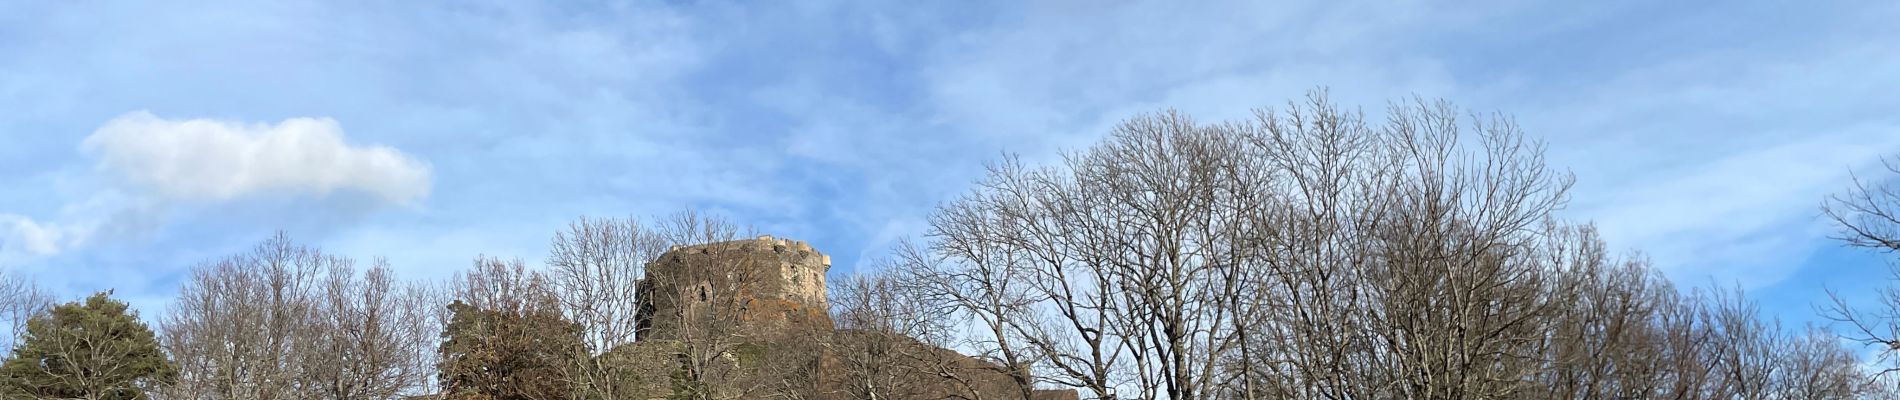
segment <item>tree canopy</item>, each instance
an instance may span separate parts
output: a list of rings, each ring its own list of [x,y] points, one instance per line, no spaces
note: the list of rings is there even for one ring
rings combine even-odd
[[[585,357],[580,326],[565,319],[550,297],[522,295],[522,291],[508,290],[507,297],[539,297],[495,302],[480,305],[457,301],[447,306],[451,316],[442,333],[440,372],[439,378],[445,393],[452,399],[523,400],[567,399],[573,391],[574,380],[569,370],[577,357]],[[533,288],[524,291],[545,293]]]
[[[29,320],[20,343],[0,366],[0,385],[9,396],[29,396],[33,398],[79,398],[95,400],[131,400],[146,399],[153,385],[166,383],[175,376],[174,369],[161,350],[153,332],[125,303],[111,298],[109,292],[101,292],[80,301],[63,304]]]

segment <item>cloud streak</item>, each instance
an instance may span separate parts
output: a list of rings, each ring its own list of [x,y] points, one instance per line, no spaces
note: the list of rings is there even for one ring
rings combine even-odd
[[[1614,246],[1644,251],[1672,276],[1693,283],[1709,279],[1752,287],[1774,284],[1799,271],[1810,255],[1823,249],[1822,226],[1812,218],[1820,197],[1843,186],[1848,170],[1900,149],[1900,121],[1890,116],[1894,106],[1897,58],[1866,45],[1900,40],[1900,32],[1882,20],[1900,14],[1900,7],[1788,10],[1771,2],[1721,9],[1613,2],[1535,7],[1502,4],[1444,8],[1418,2],[1361,6],[1119,3],[1113,5],[1046,3],[939,44],[925,69],[931,111],[961,129],[1007,143],[1030,159],[1051,159],[1052,149],[1086,147],[1116,121],[1139,112],[1175,107],[1208,121],[1244,117],[1249,107],[1273,107],[1315,86],[1330,87],[1334,100],[1376,113],[1384,101],[1415,95],[1447,99],[1476,110],[1514,114],[1529,133],[1549,142],[1554,167],[1574,169],[1580,180],[1568,218],[1597,221]],[[1740,23],[1763,16],[1775,16],[1769,24]]]
[[[1549,140],[1552,164],[1573,169],[1579,179],[1569,217],[1597,221],[1618,247],[1644,250],[1678,278],[1740,280],[1766,285],[1799,274],[1806,256],[1824,250],[1811,217],[1821,194],[1837,189],[1849,168],[1898,148],[1895,92],[1900,90],[1900,61],[1882,44],[1900,40],[1900,7],[1797,7],[1746,0],[1721,9],[1640,1],[1442,6],[1428,2],[1332,3],[995,2],[923,8],[820,0],[769,4],[642,2],[603,4],[234,2],[201,7],[131,3],[50,3],[30,12],[0,14],[1,48],[0,110],[0,133],[12,134],[0,148],[0,197],[0,250],[66,268],[76,288],[111,270],[150,285],[156,299],[174,288],[148,277],[174,275],[192,262],[237,250],[279,228],[341,254],[384,256],[415,277],[442,276],[479,252],[539,259],[549,233],[574,216],[651,215],[689,206],[758,224],[771,233],[807,239],[837,257],[837,272],[886,254],[892,241],[922,233],[933,205],[962,193],[1002,151],[1040,163],[1095,142],[1120,118],[1171,107],[1208,121],[1245,117],[1251,107],[1276,106],[1317,86],[1330,87],[1333,100],[1377,114],[1385,101],[1415,94],[1514,115],[1530,134]],[[159,232],[142,248],[112,250],[102,238],[139,230]]]
[[[0,214],[0,254],[24,254],[40,256],[56,254],[65,246],[67,234],[57,227],[46,226],[23,216],[7,214]]]

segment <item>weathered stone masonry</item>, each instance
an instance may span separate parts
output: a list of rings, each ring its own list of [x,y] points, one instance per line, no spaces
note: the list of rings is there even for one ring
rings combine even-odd
[[[753,239],[675,247],[646,265],[647,277],[641,281],[639,342],[678,340],[680,319],[732,326],[745,342],[763,344],[770,348],[823,348],[812,346],[824,337],[862,333],[836,332],[829,314],[825,278],[831,265],[830,258],[801,241],[762,236]],[[937,374],[923,374],[915,378],[928,381],[944,380],[942,386],[925,398],[954,398],[965,390],[982,391],[984,398],[1021,399],[1009,378],[992,363],[958,355],[950,350],[929,348],[957,359],[947,367],[956,370],[969,389],[962,389]],[[805,355],[815,368],[809,378],[816,385],[819,400],[845,399],[841,370],[836,358],[827,353]],[[1032,400],[1077,400],[1076,390],[1038,390]],[[653,361],[665,363],[664,357]],[[655,387],[656,394],[665,388]]]
[[[648,278],[642,282],[643,288],[653,288],[656,280],[675,279],[691,290],[695,285],[700,293],[643,296],[639,317],[643,324],[638,336],[639,340],[676,338],[677,311],[696,314],[710,312],[720,316],[734,316],[741,320],[746,335],[764,338],[805,329],[827,332],[833,328],[826,298],[826,275],[830,267],[830,257],[817,251],[804,242],[761,236],[755,239],[711,243],[673,248],[646,266]],[[737,295],[736,299],[718,299],[721,294]],[[683,298],[686,304],[676,304]]]

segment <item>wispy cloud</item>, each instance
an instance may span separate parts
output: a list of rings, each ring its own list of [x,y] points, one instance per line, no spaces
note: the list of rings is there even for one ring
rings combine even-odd
[[[1041,162],[1095,142],[1114,122],[1139,112],[1175,107],[1207,121],[1241,117],[1254,107],[1272,107],[1322,85],[1340,102],[1377,114],[1388,100],[1415,94],[1515,115],[1529,133],[1549,140],[1551,160],[1581,178],[1569,216],[1597,220],[1616,246],[1645,250],[1674,275],[1770,284],[1792,273],[1817,246],[1812,206],[1853,168],[1896,147],[1900,59],[1891,54],[1900,7],[1879,4],[1806,7],[1746,1],[1718,8],[1631,1],[1441,6],[1430,2],[1003,2],[892,6],[823,0],[764,4],[633,2],[607,4],[234,2],[202,7],[125,2],[31,4],[0,19],[0,46],[0,110],[0,178],[23,185],[0,189],[0,251],[21,258],[75,256],[70,274],[122,277],[154,286],[145,297],[164,298],[170,278],[193,262],[239,249],[280,227],[343,255],[388,257],[406,273],[428,278],[461,267],[478,252],[537,261],[550,233],[575,216],[652,215],[687,207],[727,214],[775,233],[809,240],[837,256],[841,272],[882,254],[899,238],[920,234],[931,207],[962,192],[1003,151]],[[153,245],[74,253],[115,232],[153,232]]]
[[[0,214],[0,254],[21,254],[42,256],[56,254],[71,241],[68,237],[72,235],[59,227],[43,225],[31,219],[18,215]]]
[[[1205,4],[1186,6],[1134,3],[1107,5],[1046,3],[943,44],[926,68],[938,118],[1049,161],[1054,149],[1086,146],[1117,120],[1138,112],[1173,107],[1212,121],[1243,116],[1252,107],[1274,107],[1316,86],[1329,87],[1334,100],[1378,114],[1386,101],[1413,95],[1446,98],[1476,110],[1513,113],[1532,135],[1548,140],[1552,160],[1581,178],[1569,217],[1597,221],[1614,245],[1644,251],[1673,276],[1694,281],[1708,279],[1754,286],[1773,284],[1799,269],[1809,254],[1825,246],[1814,208],[1821,196],[1842,186],[1849,170],[1900,149],[1900,121],[1889,111],[1900,106],[1889,94],[1900,90],[1900,60],[1874,43],[1900,41],[1900,31],[1882,21],[1894,8],[1790,11],[1767,3],[1718,10],[1614,2],[1581,6],[1533,7],[1505,4],[1452,8],[1404,2],[1366,6]],[[1769,25],[1739,22],[1771,15],[1781,19]]]
[[[1870,15],[1900,16],[1900,9],[1873,8],[1854,15],[1827,15],[1824,23],[1840,30],[1804,32],[1793,41],[1770,37],[1739,39],[1761,27],[1720,25],[1705,27],[1708,34],[1745,42],[1746,47],[1687,47],[1666,56],[1646,55],[1629,68],[1606,72],[1597,81],[1553,83],[1482,93],[1505,110],[1518,112],[1522,123],[1549,138],[1553,162],[1574,168],[1580,179],[1570,217],[1597,220],[1607,238],[1619,247],[1646,252],[1671,276],[1696,284],[1709,280],[1752,287],[1770,286],[1806,269],[1815,253],[1833,247],[1824,237],[1830,226],[1816,218],[1821,198],[1846,187],[1850,171],[1866,169],[1882,156],[1900,153],[1900,118],[1889,111],[1900,107],[1900,100],[1880,93],[1900,92],[1900,57],[1868,43],[1900,41],[1900,31]],[[1539,86],[1570,88],[1568,97],[1552,97],[1535,91]],[[1819,17],[1808,16],[1787,24],[1820,24]],[[1710,40],[1691,36],[1680,41]]]

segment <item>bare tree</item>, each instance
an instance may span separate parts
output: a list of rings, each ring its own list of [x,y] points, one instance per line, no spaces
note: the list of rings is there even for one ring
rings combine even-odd
[[[1758,307],[1742,297],[1740,291],[1730,291],[1713,291],[1704,312],[1713,334],[1708,350],[1712,352],[1711,362],[1719,383],[1709,395],[1713,398],[1769,398],[1775,391],[1776,379],[1783,367],[1775,355],[1782,347],[1779,322],[1771,323],[1760,318]]]
[[[389,399],[422,391],[434,373],[434,339],[439,330],[429,310],[435,306],[422,286],[398,282],[386,261],[377,258],[370,268],[360,274],[348,264],[333,264],[322,279],[322,289],[315,312],[312,330],[304,333],[310,337],[300,360],[306,367],[305,377],[323,398],[340,400],[355,399]]]
[[[1888,176],[1869,181],[1856,176],[1850,189],[1845,193],[1832,196],[1823,203],[1822,214],[1837,224],[1841,230],[1834,238],[1851,247],[1865,248],[1888,253],[1900,251],[1900,185],[1896,185],[1895,177],[1900,177],[1900,160],[1882,158],[1882,164]],[[1876,291],[1876,303],[1870,307],[1856,307],[1836,292],[1829,291],[1831,303],[1820,310],[1823,316],[1847,327],[1843,338],[1877,349],[1877,360],[1880,364],[1879,375],[1885,376],[1900,370],[1900,330],[1900,288],[1890,284]],[[1889,262],[1890,282],[1900,282],[1900,262]],[[1889,383],[1887,387],[1900,387]]]
[[[896,274],[883,273],[872,275],[856,275],[832,281],[831,293],[834,320],[839,328],[824,345],[842,368],[828,372],[839,375],[819,378],[838,381],[843,397],[862,399],[898,399],[921,398],[982,399],[987,392],[975,375],[987,372],[958,355],[943,348],[951,341],[953,327],[943,309],[922,300],[915,287]]]
[[[954,269],[918,270],[939,296],[995,328],[982,341],[995,345],[1002,365],[1023,365],[1026,357],[1036,357],[1050,372],[1037,377],[1052,384],[1085,388],[1100,397],[1112,391],[1116,363],[1128,357],[1126,343],[1114,328],[1119,315],[1121,273],[1104,266],[1121,258],[1120,234],[1110,234],[1107,215],[1117,210],[1100,185],[1079,185],[1070,177],[1052,169],[1027,169],[1013,158],[993,166],[979,190],[942,209],[933,232],[939,251],[955,250],[938,254]],[[1024,370],[1010,373],[1033,387]],[[912,255],[913,264],[928,265],[920,255]],[[1022,350],[1000,346],[1011,341],[1021,344]],[[976,255],[993,254],[997,259],[979,260]],[[958,275],[937,275],[960,270]]]
[[[1244,232],[1250,206],[1236,201],[1250,196],[1241,184],[1254,182],[1240,170],[1245,142],[1235,130],[1201,125],[1176,112],[1134,118],[1117,127],[1106,142],[1068,159],[1074,187],[1047,186],[1079,196],[1051,209],[1058,215],[1051,237],[1068,230],[1077,241],[1030,245],[1056,248],[1077,260],[1073,267],[1058,267],[1054,261],[1037,270],[1052,271],[1053,285],[1090,284],[1098,289],[1083,291],[1081,312],[1060,312],[1084,352],[1052,351],[1048,358],[1060,371],[1074,370],[1059,363],[1085,354],[1091,370],[1083,374],[1070,373],[1104,397],[1111,395],[1113,365],[1124,348],[1134,368],[1131,372],[1143,398],[1210,398],[1221,383],[1219,357],[1239,345],[1234,315],[1244,266],[1254,259],[1251,245],[1235,234]],[[1091,321],[1074,317],[1101,314],[1119,341],[1092,338]],[[1065,290],[1049,291],[1058,311],[1074,308]],[[1109,297],[1109,302],[1091,300],[1092,295]],[[1092,265],[1097,273],[1063,272],[1087,270]],[[1064,340],[1061,335],[1037,342]]]
[[[1894,176],[1900,176],[1900,160],[1883,158],[1882,164],[1890,176],[1870,182],[1856,176],[1850,189],[1845,193],[1830,197],[1823,205],[1823,214],[1838,224],[1842,230],[1835,238],[1850,246],[1874,249],[1890,252],[1900,250],[1900,187],[1893,183]]]
[[[301,351],[309,346],[301,333],[312,331],[316,303],[310,301],[320,290],[317,278],[323,271],[346,262],[294,244],[281,232],[249,252],[195,267],[186,285],[161,322],[161,336],[167,352],[173,357],[179,369],[180,381],[166,397],[200,399],[301,399],[315,396],[313,388],[302,385],[304,375]]]
[[[4,344],[0,343],[6,349],[11,350],[24,332],[28,320],[45,312],[52,306],[53,299],[51,294],[30,277],[10,272],[0,272],[0,319],[5,319],[8,329]]]
[[[554,290],[569,318],[582,327],[588,353],[574,358],[578,363],[576,372],[581,383],[577,389],[587,396],[598,398],[625,398],[633,396],[637,388],[620,377],[629,373],[631,366],[618,364],[601,355],[634,341],[638,327],[639,281],[643,279],[644,265],[666,250],[669,242],[662,234],[632,218],[606,219],[583,218],[571,223],[566,231],[555,233],[547,261]]]
[[[421,288],[398,283],[388,265],[380,260],[359,276],[352,259],[330,255],[293,243],[281,232],[248,252],[195,267],[187,284],[160,323],[161,341],[178,366],[180,382],[163,392],[165,398],[190,399],[388,399],[424,391],[431,373],[433,321],[427,310],[432,307]]]
[[[1479,120],[1467,132],[1449,105],[1419,101],[1394,107],[1385,126],[1374,129],[1315,95],[1310,103],[1282,114],[1264,111],[1250,122],[1205,126],[1177,113],[1140,116],[1122,123],[1101,145],[1066,157],[1060,168],[1028,169],[1009,161],[994,168],[974,193],[940,209],[931,231],[933,254],[951,267],[924,270],[963,311],[995,321],[989,340],[1010,352],[1030,353],[1052,383],[1083,388],[1100,398],[1114,395],[1117,388],[1134,388],[1136,397],[1184,399],[1214,397],[1225,388],[1240,386],[1239,397],[1277,395],[1503,397],[1524,386],[1523,376],[1536,367],[1542,317],[1555,303],[1546,295],[1548,267],[1533,260],[1543,221],[1562,204],[1569,177],[1545,169],[1539,149],[1503,118]],[[1458,141],[1475,136],[1481,151],[1467,152]],[[1001,292],[1004,283],[1019,283],[1017,292]]]
[[[702,213],[691,208],[670,214],[659,220],[655,229],[669,247],[728,241],[754,236],[758,233],[756,228],[742,225],[726,218]]]
[[[693,254],[694,261],[680,263],[677,268],[650,276],[646,282],[646,295],[660,304],[657,308],[671,311],[663,315],[653,315],[654,335],[643,336],[642,340],[663,340],[676,344],[680,372],[675,378],[675,395],[702,400],[759,397],[768,386],[752,378],[757,366],[736,362],[738,354],[747,352],[749,346],[757,346],[761,339],[752,335],[758,333],[748,327],[742,315],[751,304],[751,298],[758,290],[755,286],[762,277],[752,263],[760,262],[735,251],[710,250]],[[704,246],[720,246],[728,244],[716,243]]]
[[[932,218],[932,240],[927,249],[907,243],[900,247],[897,257],[902,274],[920,286],[923,298],[932,304],[956,310],[960,317],[976,322],[974,333],[968,337],[967,347],[977,351],[976,356],[990,362],[1013,381],[1020,396],[1026,399],[1032,397],[1038,381],[1032,369],[1039,355],[1027,345],[1020,327],[1029,321],[1035,301],[1030,293],[1028,270],[1021,265],[1023,256],[997,244],[1003,232],[995,228],[995,215],[981,208],[960,202],[944,206]]]
[[[643,278],[644,265],[666,250],[670,242],[657,232],[632,218],[592,219],[583,217],[570,224],[568,229],[554,236],[547,262],[556,292],[571,318],[587,330],[587,341],[595,351],[602,352],[633,341],[637,324],[635,314],[638,304],[636,289],[639,279]]]
[[[1012,157],[994,166],[973,192],[938,208],[925,246],[900,249],[900,268],[930,301],[978,322],[973,347],[1009,366],[1025,391],[1038,382],[1082,389],[1092,397],[1193,398],[1767,398],[1800,391],[1793,382],[1852,378],[1835,370],[1797,369],[1788,364],[1821,365],[1836,361],[1818,342],[1798,341],[1728,292],[1680,294],[1641,259],[1610,256],[1592,227],[1557,220],[1573,178],[1544,164],[1543,148],[1503,115],[1466,114],[1447,103],[1414,100],[1393,104],[1380,124],[1334,106],[1317,92],[1306,102],[1237,122],[1205,126],[1175,112],[1139,116],[1118,125],[1107,140],[1049,167],[1025,167]],[[1828,362],[1796,362],[1793,353]]]
[[[1784,372],[1777,380],[1776,397],[1784,399],[1838,399],[1881,398],[1872,386],[1873,382],[1862,370],[1858,359],[1852,352],[1842,346],[1835,335],[1828,331],[1812,328],[1782,342],[1784,347],[1779,350],[1779,360]]]
[[[1703,354],[1698,349],[1710,340],[1669,341],[1672,333],[1698,335],[1702,328],[1684,303],[1683,297],[1641,258],[1617,259],[1610,256],[1592,226],[1584,225],[1555,231],[1544,251],[1544,256],[1556,269],[1561,283],[1552,289],[1563,306],[1550,320],[1543,367],[1536,378],[1544,390],[1527,393],[1526,397],[1577,399],[1610,398],[1680,398],[1669,391],[1672,380],[1683,375],[1670,360],[1670,350],[1689,350],[1681,355],[1692,357],[1690,365]],[[1684,318],[1675,318],[1680,309]]]
[[[448,289],[452,301],[459,301],[481,309],[498,310],[546,309],[558,309],[560,303],[550,279],[543,272],[529,269],[520,259],[506,260],[482,255],[477,257],[469,269],[458,273],[449,280]]]

